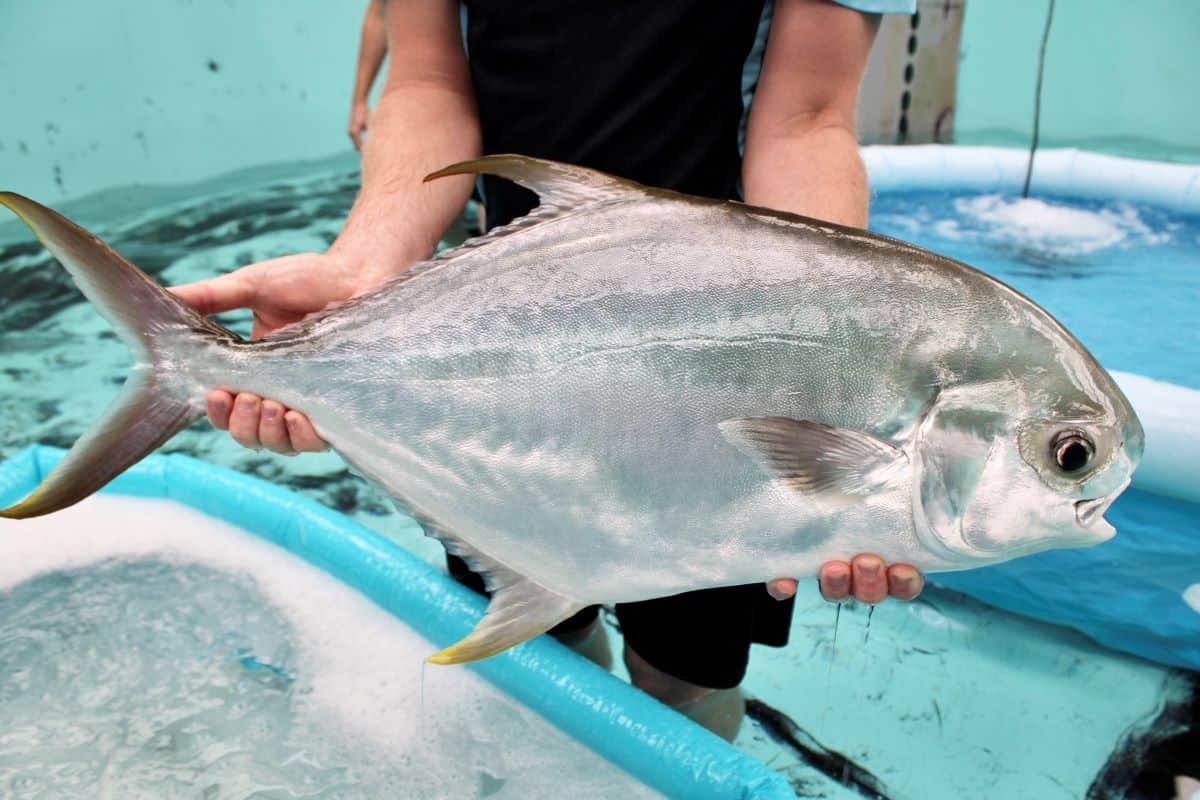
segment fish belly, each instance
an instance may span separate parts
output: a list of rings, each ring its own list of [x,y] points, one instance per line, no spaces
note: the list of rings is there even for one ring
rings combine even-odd
[[[906,484],[834,513],[770,479],[757,464],[722,438],[720,421],[762,415],[807,419],[902,439],[929,397],[931,381],[911,354],[924,345],[924,323],[902,310],[905,298],[877,290],[880,267],[785,230],[724,220],[722,207],[685,208],[692,220],[637,205],[574,221],[554,220],[464,254],[354,309],[357,319],[334,321],[307,353],[298,348],[275,374],[275,396],[309,412],[320,431],[349,461],[411,508],[485,553],[553,590],[589,601],[632,600],[703,587],[813,574],[822,561],[867,550],[920,564]]]

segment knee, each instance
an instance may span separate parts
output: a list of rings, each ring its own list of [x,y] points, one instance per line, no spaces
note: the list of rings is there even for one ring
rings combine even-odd
[[[634,650],[626,644],[623,653],[624,661],[628,669],[632,684],[669,706],[677,707],[693,703],[712,694],[715,690],[685,681],[656,668],[644,659]]]

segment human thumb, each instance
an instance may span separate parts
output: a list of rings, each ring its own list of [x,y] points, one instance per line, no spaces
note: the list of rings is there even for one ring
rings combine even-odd
[[[230,273],[188,284],[169,288],[169,290],[201,314],[206,316],[252,305],[257,296],[257,289],[254,281],[236,271]]]

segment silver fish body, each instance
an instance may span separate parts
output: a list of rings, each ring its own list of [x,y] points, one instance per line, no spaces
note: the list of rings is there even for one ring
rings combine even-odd
[[[976,270],[899,241],[776,212],[651,190],[574,168],[512,157],[475,164],[539,189],[546,204],[530,218],[419,266],[412,274],[256,344],[174,329],[160,334],[177,357],[155,367],[158,380],[195,407],[212,387],[255,392],[306,411],[325,440],[457,550],[482,561],[486,570],[563,600],[562,607],[653,598],[692,589],[814,575],[822,562],[867,551],[932,572],[968,568],[1047,548],[1101,542],[1113,533],[1100,514],[1125,486],[1141,454],[1142,434],[1136,416],[1110,376],[1062,326],[1029,299]]]

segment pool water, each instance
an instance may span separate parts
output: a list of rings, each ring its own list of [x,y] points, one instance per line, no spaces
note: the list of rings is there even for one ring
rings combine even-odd
[[[872,204],[871,227],[878,232],[901,238],[984,270],[1040,303],[1078,337],[1106,368],[1136,373],[1184,386],[1200,389],[1200,218],[1173,214],[1147,205],[1045,197],[1024,198],[994,194],[905,193],[880,195]]]
[[[950,591],[933,589],[913,605],[887,603],[873,614],[848,605],[840,614],[804,585],[788,649],[756,651],[746,685],[758,703],[736,744],[788,776],[798,790],[833,797],[1083,797],[1118,755],[1141,757],[1139,735],[1193,692],[1188,676],[1156,664],[1105,650],[1076,633],[998,611]],[[1038,301],[1067,325],[1106,366],[1200,389],[1200,221],[1147,206],[1039,197],[1026,200],[1001,194],[883,194],[873,203],[872,228],[966,261],[997,276]],[[0,458],[36,441],[68,448],[115,394],[130,364],[126,351],[47,254],[20,227],[0,227]],[[123,195],[119,213],[93,201],[79,219],[165,285],[197,280],[253,261],[327,246],[336,235],[357,190],[357,177],[344,169],[307,170],[290,178],[228,184],[160,207],[139,207]],[[185,453],[280,483],[347,513],[440,565],[441,549],[331,453],[287,459],[245,450],[201,422],[170,441],[164,451]],[[211,668],[250,682],[283,680],[289,672],[243,675],[227,660]],[[243,333],[249,328],[249,315],[236,312],[220,320]],[[797,741],[838,756],[819,759]],[[279,666],[268,651],[263,663]]]
[[[426,667],[422,659],[438,648],[353,590],[287,552],[211,518],[172,502],[101,495],[54,515],[24,522],[0,521],[0,798],[368,798],[388,797],[521,799],[565,790],[587,798],[618,790],[621,797],[652,798],[658,795],[468,670]]]

